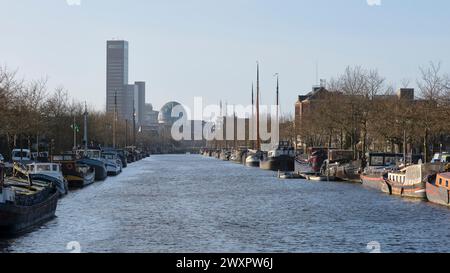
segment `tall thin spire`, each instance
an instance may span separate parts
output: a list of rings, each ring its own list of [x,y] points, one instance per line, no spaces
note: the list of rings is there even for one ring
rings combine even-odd
[[[113,122],[113,148],[116,148],[117,140],[116,136],[116,132],[117,128],[116,129],[117,123],[117,91],[116,89],[114,96],[114,105]]]
[[[87,104],[85,101],[84,123],[84,141],[83,139],[84,144],[85,154],[87,153],[88,147],[88,131],[87,133],[88,127],[88,117]]]
[[[260,82],[259,62],[257,62],[257,92],[256,107],[256,111],[257,129],[257,150],[259,150],[261,149],[260,136],[260,111],[259,113],[260,107]]]
[[[276,105],[279,106],[279,75],[277,72],[276,77],[277,75],[277,79],[276,94]]]
[[[251,103],[252,101],[252,110],[253,112],[254,102],[254,84],[252,81],[252,96],[251,99],[252,97]]]
[[[278,123],[279,119],[279,109],[280,105],[279,98],[279,73],[277,73],[275,74],[277,78],[276,89],[276,104],[277,108],[276,113],[276,120]]]
[[[249,126],[251,126],[251,129],[248,131],[252,132],[249,134],[249,138],[252,144],[252,149],[255,149],[255,143],[253,140],[255,128],[254,119],[255,114],[254,103],[255,105],[254,98],[254,81],[253,83],[252,81],[251,103],[252,101],[252,112],[250,121]]]

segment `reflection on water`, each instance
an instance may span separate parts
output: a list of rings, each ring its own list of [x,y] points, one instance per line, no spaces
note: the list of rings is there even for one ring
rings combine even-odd
[[[73,192],[59,202],[56,218],[39,229],[22,237],[0,242],[0,251],[11,252],[70,252],[66,249],[68,242],[79,242],[82,252],[368,252],[367,246],[369,242],[379,242],[382,252],[450,252],[450,210],[445,208],[418,201],[409,201],[364,189],[361,185],[340,183],[315,183],[299,180],[278,180],[275,173],[194,155],[156,156],[131,165],[120,175],[78,191]]]

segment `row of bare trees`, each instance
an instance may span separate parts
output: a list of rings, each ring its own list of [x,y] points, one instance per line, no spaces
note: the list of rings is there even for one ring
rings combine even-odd
[[[400,96],[394,92],[394,88],[375,70],[368,70],[361,67],[348,67],[343,74],[336,78],[330,80],[326,88],[311,102],[308,110],[297,123],[296,132],[305,147],[320,146],[353,150],[355,157],[365,155],[367,151],[387,151],[423,154],[428,160],[433,150],[441,149],[450,144],[450,124],[448,120],[450,113],[450,75],[441,72],[441,64],[430,63],[429,66],[420,68],[420,76],[417,80],[416,98],[412,98],[406,93]],[[404,90],[410,83],[405,80]]]
[[[85,108],[84,102],[80,102],[70,98],[67,91],[63,88],[58,88],[52,92],[48,91],[46,79],[34,81],[26,81],[19,78],[16,71],[12,71],[5,67],[0,67],[0,153],[8,158],[13,148],[30,148],[34,151],[49,151],[49,149],[56,153],[67,151],[72,149],[75,143],[81,146],[83,138],[83,123]],[[92,107],[88,107],[89,114],[88,119],[89,144],[104,146],[113,146],[113,116],[100,111],[95,111]],[[125,121],[118,120],[117,124],[116,143],[117,147],[122,147],[133,143],[132,123],[130,121],[126,127]],[[148,143],[152,140],[145,136],[138,134],[138,143]]]

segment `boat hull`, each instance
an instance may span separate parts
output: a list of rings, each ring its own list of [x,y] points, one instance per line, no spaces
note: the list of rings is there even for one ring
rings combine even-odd
[[[349,164],[350,165],[347,165],[335,167],[333,171],[331,171],[331,175],[332,175],[343,181],[357,182],[361,182],[361,177],[359,173],[358,174],[358,170],[359,169],[354,166]]]
[[[95,180],[98,181],[102,181],[106,179],[108,175],[106,167],[104,162],[98,160],[88,159],[81,159],[83,160],[79,160],[78,163],[85,164],[94,168],[95,170]]]
[[[246,161],[245,164],[246,166],[251,167],[260,167],[260,161]]]
[[[333,181],[333,179],[325,176],[315,175],[309,175],[305,178],[307,178],[307,180],[311,181],[322,182],[329,181]]]
[[[25,233],[50,220],[55,217],[55,213],[59,196],[58,192],[56,192],[44,201],[38,204],[31,206],[19,206],[12,204],[0,204],[0,236],[13,236]]]
[[[62,180],[55,177],[43,174],[30,174],[30,176],[32,179],[33,180],[38,180],[43,181],[49,183],[54,183],[60,194],[60,196],[63,196],[68,194],[68,186],[67,181],[60,181]]]
[[[405,197],[410,198],[425,199],[427,198],[426,193],[426,187],[424,182],[411,185],[404,185],[394,182],[390,181],[386,181],[386,186],[383,186],[383,192],[396,196]]]
[[[270,158],[266,160],[261,161],[260,166],[261,169],[265,170],[276,171],[289,172],[293,172],[295,169],[295,159],[290,157],[278,157],[276,158]]]
[[[365,175],[361,175],[361,179],[363,186],[374,190],[383,191],[383,187],[384,187],[386,183],[383,177],[381,176],[375,176]]]
[[[110,176],[116,176],[120,174],[121,172],[120,167],[115,165],[109,164],[107,164],[107,175]]]
[[[441,205],[448,206],[450,207],[450,191],[447,189],[442,187],[438,187],[428,182],[427,181],[426,188],[426,192],[427,198],[430,202]]]
[[[72,175],[66,176],[66,180],[68,181],[69,188],[72,189],[82,188],[92,184],[95,182],[95,175],[96,174],[92,173],[84,177]]]

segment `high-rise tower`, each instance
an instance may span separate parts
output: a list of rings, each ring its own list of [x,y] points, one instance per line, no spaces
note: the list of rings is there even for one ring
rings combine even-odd
[[[121,40],[112,40],[107,42],[107,60],[106,105],[106,109],[108,113],[114,113],[116,105],[115,104],[117,101],[117,113],[119,118],[126,119],[128,114],[128,106],[126,105],[129,101],[126,96],[128,80],[128,42]]]

